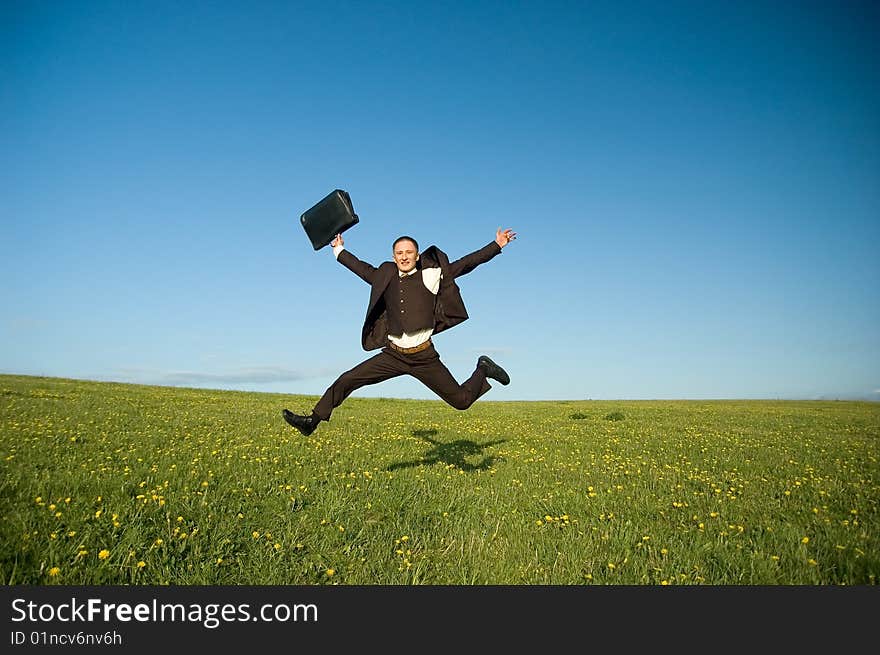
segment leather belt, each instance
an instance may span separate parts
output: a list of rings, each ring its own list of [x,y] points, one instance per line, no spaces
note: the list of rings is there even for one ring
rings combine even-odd
[[[432,345],[430,337],[428,340],[416,346],[407,348],[402,347],[398,346],[389,340],[388,345],[394,350],[401,353],[406,354],[412,354],[420,352],[426,349]]]

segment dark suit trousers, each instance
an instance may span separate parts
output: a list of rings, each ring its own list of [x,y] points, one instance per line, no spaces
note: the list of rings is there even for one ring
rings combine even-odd
[[[476,400],[491,388],[482,369],[476,368],[470,378],[460,385],[441,361],[433,345],[420,352],[411,354],[400,353],[388,347],[382,348],[381,352],[342,374],[337,379],[325,392],[314,408],[313,413],[322,420],[328,421],[332,411],[342,403],[353,391],[364,386],[378,383],[402,375],[411,375],[420,381],[452,407],[462,410],[469,408]]]

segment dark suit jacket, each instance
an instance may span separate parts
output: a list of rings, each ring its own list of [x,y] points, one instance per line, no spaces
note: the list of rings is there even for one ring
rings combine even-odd
[[[435,246],[431,246],[420,254],[419,265],[422,269],[437,267],[441,268],[441,279],[434,309],[434,333],[440,332],[466,320],[468,315],[455,279],[470,272],[479,265],[486,262],[501,253],[501,248],[494,240],[482,248],[450,263],[446,254]],[[362,347],[367,351],[383,347],[388,344],[387,314],[383,294],[390,283],[399,273],[394,261],[385,261],[377,268],[359,259],[344,249],[339,254],[338,261],[371,285],[371,292],[365,320],[362,330]]]

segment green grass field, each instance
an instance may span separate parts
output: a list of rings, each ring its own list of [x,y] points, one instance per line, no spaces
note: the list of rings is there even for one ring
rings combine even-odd
[[[317,397],[143,386],[34,377],[0,376],[0,457],[2,461],[0,572],[4,584],[269,585],[353,584],[536,585],[875,585],[880,575],[880,404],[867,402],[759,401],[622,401],[482,402],[461,413],[438,401],[350,398],[308,439],[281,420],[282,407],[305,413]]]

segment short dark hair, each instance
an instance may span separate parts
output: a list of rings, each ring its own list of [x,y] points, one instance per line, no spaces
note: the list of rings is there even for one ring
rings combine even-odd
[[[392,246],[392,253],[396,249],[396,245],[401,241],[406,240],[411,241],[414,245],[417,252],[419,251],[419,246],[417,241],[413,238],[409,236],[404,235],[397,238],[394,242]]]

